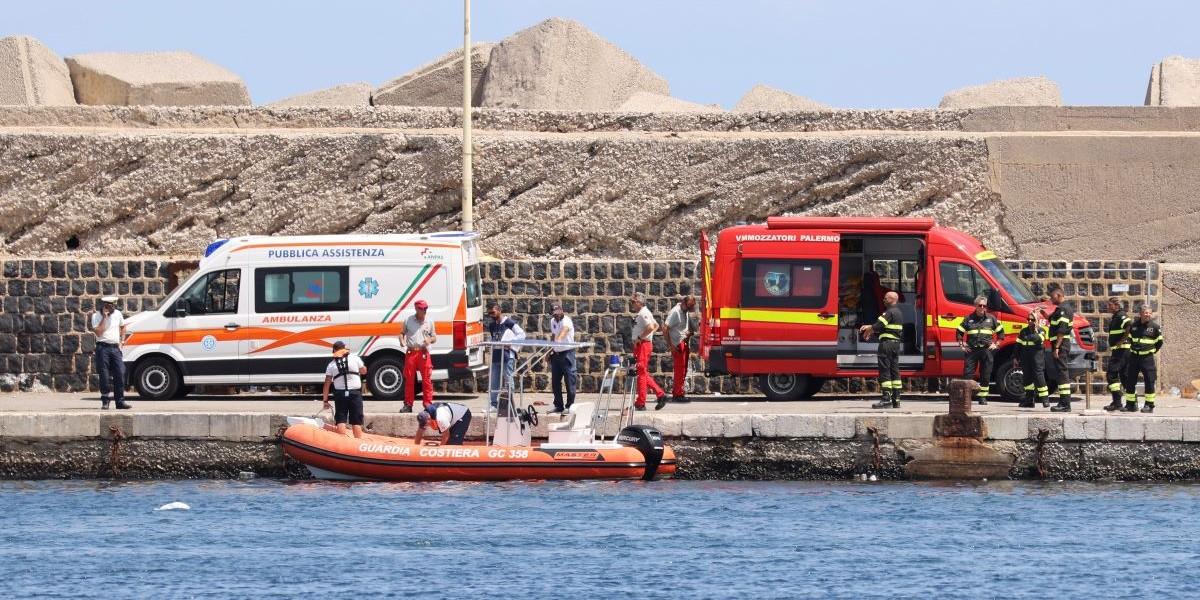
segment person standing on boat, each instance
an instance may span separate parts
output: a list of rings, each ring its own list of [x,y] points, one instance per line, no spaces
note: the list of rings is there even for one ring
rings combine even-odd
[[[489,404],[492,409],[498,408],[498,401],[502,373],[510,395],[516,386],[513,377],[515,369],[516,349],[493,348],[489,373]],[[489,340],[497,342],[506,341],[523,340],[526,336],[525,332],[513,317],[506,317],[500,303],[493,302],[488,305],[488,314],[491,318],[488,328]]]
[[[329,393],[332,384],[334,391],[334,420],[339,434],[345,435],[347,423],[351,426],[353,436],[360,439],[363,435],[364,411],[361,391],[362,385],[362,377],[367,374],[367,368],[359,356],[350,352],[343,341],[338,341],[333,344],[333,359],[326,368],[322,397],[324,410],[330,408]]]
[[[576,363],[575,348],[555,348],[550,355],[551,379],[554,407],[553,412],[560,413],[570,409],[575,400],[576,392]],[[550,326],[552,340],[560,342],[575,342],[575,332],[572,319],[565,314],[561,304],[554,304],[552,311],[552,316]],[[562,390],[564,377],[566,381],[567,397],[564,405]]]
[[[405,403],[400,412],[411,412],[415,400],[416,376],[420,373],[423,392],[423,406],[427,407],[432,404],[433,398],[432,373],[432,362],[428,347],[436,341],[433,322],[426,319],[428,303],[420,298],[414,303],[415,313],[404,320],[403,330],[400,340],[405,354],[404,375]]]
[[[644,411],[646,402],[648,389],[653,390],[656,396],[655,410],[660,410],[668,403],[666,393],[649,373],[649,361],[652,351],[652,339],[654,334],[658,329],[658,325],[651,312],[645,304],[644,295],[640,292],[635,292],[630,299],[630,305],[635,314],[631,331],[637,377],[637,396],[635,402],[635,410]]]
[[[440,436],[439,441],[440,445],[462,445],[469,427],[472,416],[470,410],[466,405],[458,403],[439,402],[427,407],[417,414],[418,427],[414,439],[414,444],[421,445],[424,437],[425,428],[430,428]]]
[[[673,383],[671,401],[678,403],[685,403],[689,401],[685,393],[685,384],[690,356],[689,344],[694,332],[690,325],[690,314],[694,310],[696,303],[695,297],[691,295],[683,295],[678,302],[669,312],[665,320],[667,342],[671,349],[673,364]]]

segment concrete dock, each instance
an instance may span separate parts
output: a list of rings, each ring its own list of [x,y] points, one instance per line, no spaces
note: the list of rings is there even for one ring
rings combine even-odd
[[[283,459],[277,441],[287,416],[312,416],[321,406],[316,397],[264,395],[204,396],[175,401],[150,402],[132,398],[133,411],[100,410],[96,394],[19,393],[0,395],[0,478],[134,478],[235,477],[247,471],[266,476],[305,476],[304,469]],[[943,395],[907,395],[901,409],[874,412],[868,405],[873,398],[843,396],[804,402],[776,403],[749,396],[699,397],[691,403],[634,413],[634,422],[657,427],[681,455],[680,477],[696,479],[841,479],[872,474],[882,478],[904,478],[903,467],[912,454],[935,443],[934,418],[948,409]],[[1158,480],[1200,479],[1200,401],[1161,396],[1155,414],[1108,414],[1099,409],[1107,400],[1093,397],[1091,411],[1078,401],[1076,411],[1065,415],[1042,408],[1020,409],[1008,402],[971,407],[984,423],[983,442],[1012,458],[1011,478]],[[400,402],[366,401],[368,431],[405,437],[415,431],[415,417],[398,413]],[[473,409],[472,435],[482,436],[484,399],[473,395],[442,395],[439,400],[463,402]],[[546,424],[562,419],[557,415],[543,415],[534,437],[546,437]],[[548,394],[528,395],[543,413],[551,407]],[[619,428],[620,419],[614,413],[605,429],[611,434]]]

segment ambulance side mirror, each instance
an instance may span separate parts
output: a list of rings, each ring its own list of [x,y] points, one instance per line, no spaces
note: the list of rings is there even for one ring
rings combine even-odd
[[[175,312],[176,316],[182,318],[188,315],[188,299],[181,299],[176,302],[175,307]]]

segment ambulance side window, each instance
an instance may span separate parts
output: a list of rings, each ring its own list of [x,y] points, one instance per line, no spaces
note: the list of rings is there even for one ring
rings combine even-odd
[[[349,307],[348,267],[284,267],[260,268],[255,270],[255,308],[257,313],[347,311]]]
[[[467,308],[472,308],[482,306],[482,299],[480,269],[480,265],[469,265],[465,271],[466,303]]]
[[[186,302],[188,315],[225,314],[233,314],[237,312],[241,269],[229,269],[206,274],[196,281],[179,299]],[[173,309],[165,314],[170,318],[177,316]]]
[[[743,261],[742,296],[742,307],[785,308],[823,308],[827,303],[830,284],[831,260],[799,260],[747,259]]]
[[[992,288],[985,278],[975,269],[971,266],[966,264],[946,261],[941,263],[940,268],[941,282],[944,295],[947,301],[968,305],[972,305],[976,296],[985,295]]]

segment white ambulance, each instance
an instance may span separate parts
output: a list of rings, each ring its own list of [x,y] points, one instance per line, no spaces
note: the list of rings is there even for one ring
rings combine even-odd
[[[368,387],[376,399],[396,399],[403,393],[403,357],[399,340],[404,320],[413,313],[416,300],[429,302],[427,318],[433,320],[438,341],[431,347],[434,381],[469,377],[484,369],[481,276],[475,233],[450,232],[421,235],[248,236],[210,243],[195,274],[168,295],[158,308],[129,317],[123,355],[131,383],[144,399],[182,398],[198,384],[239,385],[308,384],[322,383],[334,341],[345,341],[368,365]]]

